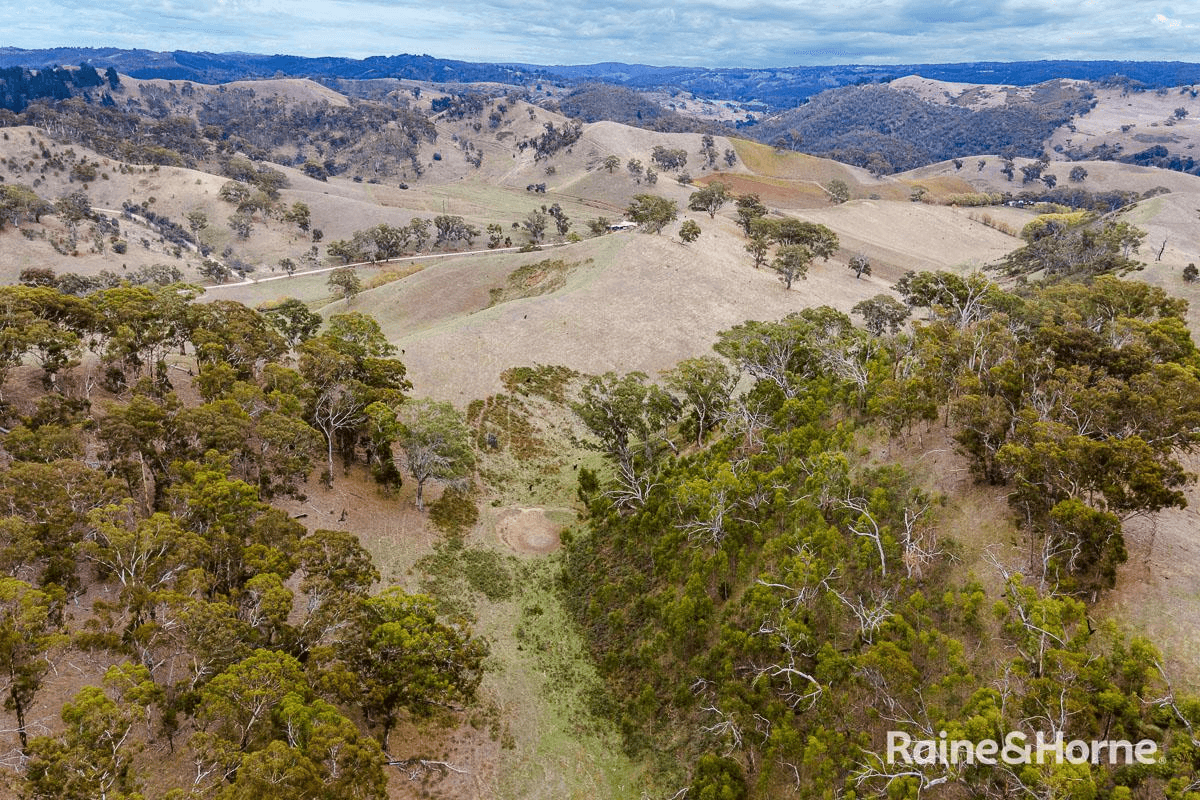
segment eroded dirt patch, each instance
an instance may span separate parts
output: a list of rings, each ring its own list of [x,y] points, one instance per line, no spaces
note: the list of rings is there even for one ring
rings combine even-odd
[[[561,526],[547,517],[545,509],[538,507],[518,507],[503,510],[498,517],[496,529],[499,539],[512,550],[522,553],[543,554],[555,551],[560,545],[560,534]]]

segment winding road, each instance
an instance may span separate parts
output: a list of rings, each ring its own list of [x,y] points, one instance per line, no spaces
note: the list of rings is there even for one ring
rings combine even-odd
[[[232,283],[224,283],[203,287],[206,292],[216,290],[254,285],[267,282],[330,272],[347,267],[376,266],[383,264],[450,257],[521,251],[521,247],[509,247],[464,251],[458,251],[389,258],[381,260],[357,262],[280,274],[274,274],[255,279],[248,278]],[[152,224],[145,218],[135,214],[113,209],[92,208],[96,212],[115,215],[117,218],[130,220],[154,230]],[[539,245],[540,249],[545,249],[564,246],[570,242],[561,242]]]

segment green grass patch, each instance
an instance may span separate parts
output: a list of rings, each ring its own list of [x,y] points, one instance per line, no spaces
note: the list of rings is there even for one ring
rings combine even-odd
[[[462,537],[454,536],[434,546],[434,552],[422,558],[416,566],[422,575],[421,591],[435,598],[442,612],[472,618],[474,605],[480,596],[492,602],[502,602],[511,599],[515,587],[513,570],[519,563],[515,557],[492,550],[468,547]]]
[[[431,523],[441,532],[452,535],[460,536],[470,530],[478,520],[478,509],[470,491],[465,491],[450,487],[445,490],[440,498],[430,505],[429,514]]]
[[[508,450],[518,461],[527,462],[548,456],[551,452],[548,446],[543,442],[531,420],[532,414],[520,399],[509,395],[493,395],[484,400],[472,401],[468,408],[468,419],[477,429],[477,446],[484,451]]]
[[[504,608],[508,631],[493,649],[493,658],[501,668],[502,682],[495,687],[506,703],[536,710],[536,715],[512,720],[510,746],[504,750],[499,796],[508,800],[549,800],[553,798],[640,798],[648,786],[642,765],[630,760],[611,716],[609,689],[597,671],[575,624],[565,609],[557,579],[561,565],[555,556],[522,563],[518,575],[519,589],[511,604]]]
[[[489,307],[514,300],[535,297],[551,293],[566,286],[568,276],[575,268],[591,262],[591,258],[584,262],[567,262],[561,259],[548,259],[523,266],[510,273],[504,286],[491,289]]]
[[[566,390],[572,381],[580,377],[580,373],[568,367],[560,365],[536,365],[529,367],[513,367],[502,372],[500,377],[503,384],[507,390],[516,394],[531,396],[539,396],[560,404],[566,402]]]

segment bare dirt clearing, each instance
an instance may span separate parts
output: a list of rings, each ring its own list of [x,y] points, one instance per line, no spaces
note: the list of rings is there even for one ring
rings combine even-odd
[[[497,518],[496,525],[498,538],[507,546],[519,553],[542,554],[556,551],[560,545],[560,536],[561,526],[548,518],[545,509],[536,507],[530,508],[511,508],[501,511]]]

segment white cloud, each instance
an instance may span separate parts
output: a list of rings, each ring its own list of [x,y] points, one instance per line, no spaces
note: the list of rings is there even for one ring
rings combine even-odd
[[[793,0],[694,0],[684,3],[649,0],[613,0],[601,7],[588,0],[444,0],[433,4],[420,0],[220,0],[198,5],[181,0],[149,0],[135,5],[123,0],[51,0],[30,14],[26,0],[0,0],[0,11],[8,21],[0,47],[107,46],[359,57],[417,52],[475,61],[518,61],[547,64],[621,61],[667,65],[759,67],[830,63],[920,63],[981,60],[1120,59],[1196,60],[1197,44],[1188,34],[1197,28],[1158,0],[996,0],[988,5],[966,0],[842,0],[836,4]],[[1147,44],[1154,30],[1176,32]]]

